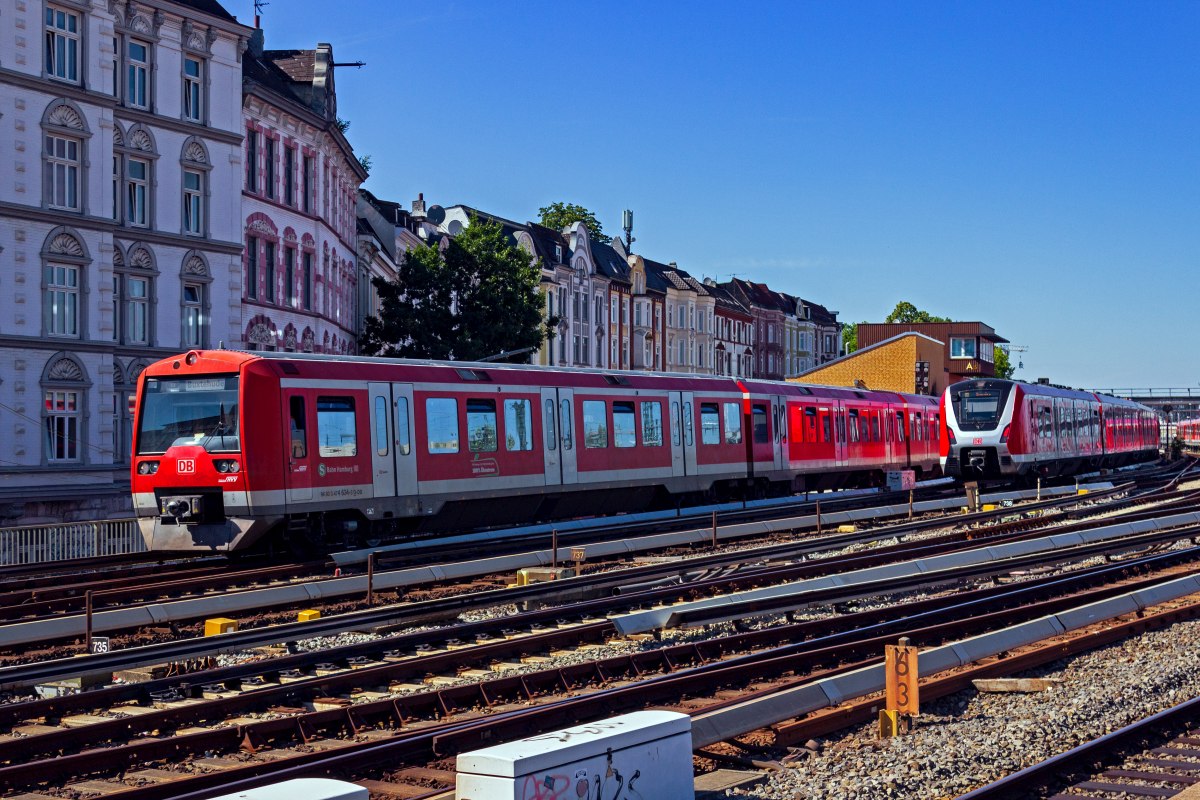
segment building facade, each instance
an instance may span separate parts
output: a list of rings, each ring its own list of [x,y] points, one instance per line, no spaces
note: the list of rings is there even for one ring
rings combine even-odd
[[[859,323],[857,330],[858,344],[861,349],[892,338],[900,333],[915,332],[943,343],[947,385],[961,380],[995,376],[994,357],[995,345],[1008,343],[1007,339],[997,335],[993,328],[981,322],[928,323]]]
[[[0,149],[6,162],[0,182],[0,349],[0,408],[7,434],[0,449],[0,520],[102,516],[127,509],[132,399],[138,374],[149,362],[188,349],[235,341],[240,333],[241,239],[237,205],[242,139],[240,105],[241,53],[250,32],[213,0],[107,2],[5,0],[0,7]]]
[[[244,138],[241,203],[240,238],[245,244],[240,289],[244,319],[237,341],[242,348],[342,354],[355,353],[363,315],[358,258],[358,189],[367,174],[354,155],[338,122],[332,46],[320,43],[314,50],[264,50],[262,29],[253,30],[243,62],[242,119]]]
[[[815,367],[789,380],[822,385],[853,387],[938,396],[948,384],[948,374],[942,342],[917,332],[906,332]]]

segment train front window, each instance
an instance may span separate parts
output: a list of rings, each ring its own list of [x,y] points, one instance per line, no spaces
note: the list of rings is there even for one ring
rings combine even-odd
[[[146,378],[139,418],[138,455],[163,454],[172,446],[195,445],[215,453],[239,452],[240,448],[238,422],[238,376],[216,376],[180,378]]]
[[[950,387],[951,402],[959,425],[963,431],[980,431],[993,429],[997,427],[1012,385],[1008,383],[985,381],[965,382]]]

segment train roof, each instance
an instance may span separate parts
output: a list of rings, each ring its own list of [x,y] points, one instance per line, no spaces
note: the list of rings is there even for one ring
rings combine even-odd
[[[947,387],[946,393],[955,388],[963,389],[969,384],[1009,384],[1020,388],[1027,394],[1037,396],[1095,400],[1103,406],[1129,408],[1144,410],[1159,414],[1157,410],[1131,400],[1083,390],[1078,390],[1054,385],[995,378],[977,378],[957,382]]]
[[[717,385],[726,390],[743,390],[753,392],[771,392],[784,395],[835,398],[885,399],[933,405],[938,402],[937,398],[886,391],[702,374],[669,372],[652,372],[572,367],[544,367],[536,365],[496,362],[440,361],[435,360],[267,351],[214,350],[195,350],[151,364],[145,371],[151,375],[168,375],[174,372],[173,364],[195,355],[201,367],[236,370],[255,362],[277,365],[276,373],[307,377],[305,366],[335,366],[351,371],[346,377],[371,378],[351,374],[358,368],[373,366],[406,366],[443,374],[437,376],[444,379],[446,370],[452,370],[465,383],[480,382],[532,383],[547,370],[579,377],[594,385],[624,385],[636,388],[651,386],[662,380],[686,384]]]

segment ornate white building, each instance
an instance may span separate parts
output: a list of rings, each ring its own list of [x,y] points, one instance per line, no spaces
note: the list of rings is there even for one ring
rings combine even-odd
[[[254,29],[244,61],[243,109],[245,138],[242,175],[241,238],[245,245],[241,291],[244,307],[243,327],[236,346],[252,349],[354,354],[360,329],[360,278],[357,262],[357,220],[358,188],[367,175],[343,134],[337,116],[332,46],[319,43],[315,50],[263,50],[263,30]]]
[[[126,506],[131,429],[130,407],[137,375],[148,362],[191,348],[233,341],[240,335],[241,235],[237,203],[242,141],[240,53],[250,32],[213,0],[93,1],[0,0],[0,241],[0,424],[6,432],[0,444],[0,520],[57,515],[65,510],[57,499],[74,501],[72,513],[92,518]]]

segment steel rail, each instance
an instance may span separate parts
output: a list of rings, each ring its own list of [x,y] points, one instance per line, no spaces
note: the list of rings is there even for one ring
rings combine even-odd
[[[959,546],[962,541],[976,547],[986,533],[979,528],[935,538],[877,548],[869,552],[818,560],[791,567],[743,571],[730,577],[704,580],[703,570],[743,563],[750,557],[769,560],[807,555],[852,544],[946,526],[948,521],[940,518],[899,524],[866,532],[817,537],[745,551],[712,554],[672,564],[654,564],[611,572],[587,574],[557,582],[494,590],[382,608],[356,611],[311,621],[244,629],[217,637],[185,639],[114,651],[0,668],[0,688],[14,688],[91,673],[130,669],[140,666],[182,662],[222,652],[231,652],[337,633],[450,618],[463,612],[516,602],[543,601],[566,595],[576,600],[649,578],[668,579],[676,575],[696,579],[681,585],[661,587],[627,602],[605,597],[572,607],[586,614],[596,608],[606,609],[666,598],[684,591],[696,592],[723,585],[733,588],[749,587],[771,579],[788,580],[881,564],[902,557],[937,554]],[[1004,516],[1079,502],[1076,496],[1033,503],[1034,508],[1011,508],[982,514]],[[1036,531],[988,540],[998,542],[1036,535]],[[951,521],[956,524],[983,515],[964,515]]]
[[[878,662],[881,645],[894,639],[892,633],[842,646],[826,647],[795,655],[762,658],[746,663],[719,662],[690,668],[667,664],[667,674],[581,696],[516,711],[499,711],[483,720],[438,724],[382,742],[356,743],[322,753],[282,758],[270,764],[258,764],[110,794],[120,800],[159,800],[163,798],[198,798],[219,785],[224,791],[240,791],[266,779],[275,780],[295,775],[294,769],[310,770],[308,774],[328,774],[328,770],[352,771],[385,764],[391,769],[415,759],[425,763],[493,741],[526,735],[592,719],[626,709],[658,704],[717,690],[728,685],[772,679],[835,662],[836,668],[787,680],[783,688]],[[31,772],[35,781],[57,780],[60,776],[111,772],[122,764],[141,763],[199,749],[254,749],[286,738],[306,742],[326,730],[354,733],[379,723],[405,726],[404,698],[360,704],[306,715],[306,722],[281,719],[160,740],[110,747],[0,769],[0,779],[27,786]],[[924,641],[937,636],[961,635],[980,626],[985,617],[978,617],[906,632]],[[567,675],[586,669],[586,664],[557,670],[561,688],[574,689]],[[510,679],[513,691],[529,693],[527,675]],[[641,674],[598,671],[601,679],[638,678]],[[988,616],[987,624],[1000,624],[999,612]],[[1145,627],[1154,623],[1151,617],[1136,621]],[[866,655],[870,657],[847,664],[845,660]],[[1019,608],[1026,616],[1040,609]],[[434,703],[430,709],[450,712]]]

